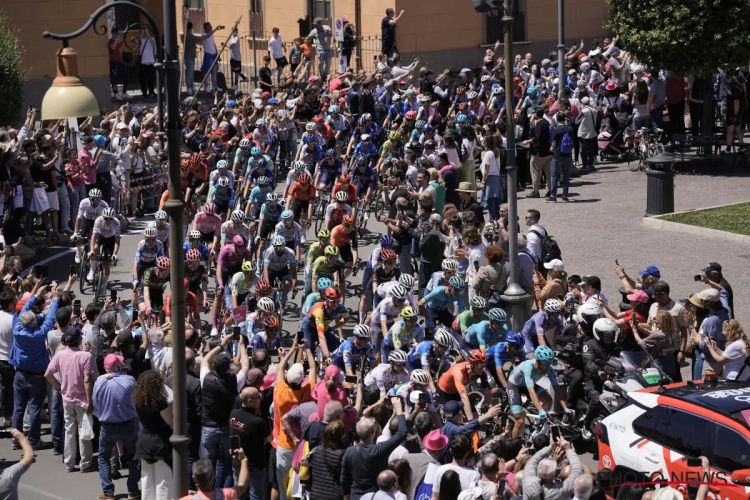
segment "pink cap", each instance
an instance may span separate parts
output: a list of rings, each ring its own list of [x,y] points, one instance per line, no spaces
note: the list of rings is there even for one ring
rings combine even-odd
[[[341,372],[338,366],[331,364],[325,369],[324,378],[326,380],[332,380],[338,382],[341,376]]]
[[[426,449],[433,451],[442,451],[447,446],[449,442],[448,437],[443,434],[439,429],[435,429],[426,435],[423,439],[423,443]]]
[[[644,303],[646,303],[649,301],[649,297],[647,293],[642,290],[636,290],[634,293],[627,295],[627,299],[633,301]]]
[[[122,356],[112,353],[106,356],[103,363],[106,371],[116,371],[124,359]]]

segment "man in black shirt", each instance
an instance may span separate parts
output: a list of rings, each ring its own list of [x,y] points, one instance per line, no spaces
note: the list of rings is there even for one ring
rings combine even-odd
[[[264,498],[264,492],[266,480],[265,470],[267,466],[267,459],[266,443],[271,442],[271,431],[268,421],[259,416],[259,409],[262,396],[255,387],[245,387],[240,394],[242,407],[231,412],[229,417],[230,437],[239,436],[240,445],[247,459],[248,471],[248,489],[251,498]],[[235,474],[239,475],[241,462],[234,460],[233,469]]]
[[[533,118],[533,137],[525,142],[531,142],[531,160],[532,192],[526,198],[539,198],[540,181],[543,171],[547,182],[548,191],[550,184],[550,168],[552,152],[550,150],[550,124],[544,117],[544,110],[538,107]]]
[[[270,63],[271,59],[269,56],[264,56],[263,60],[264,62],[264,66],[260,68],[258,73],[259,77],[260,84],[263,91],[273,92],[272,71],[270,67]]]
[[[476,191],[470,182],[460,182],[457,191],[460,198],[460,203],[458,208],[459,212],[472,212],[474,215],[474,225],[481,233],[485,222],[482,206],[475,200]]]
[[[395,17],[395,11],[391,8],[386,9],[386,16],[381,21],[382,54],[385,54],[390,59],[394,53],[398,53],[398,50],[396,46],[396,32],[395,30],[397,22],[406,11],[402,9],[398,17]]]
[[[572,165],[573,141],[572,143],[573,129],[568,122],[563,112],[558,112],[555,117],[558,126],[553,130],[551,150],[553,151],[553,156],[551,168],[551,189],[550,196],[545,200],[549,202],[556,202],[557,188],[561,178],[563,189],[562,198],[564,202],[569,202],[568,195],[570,173]]]

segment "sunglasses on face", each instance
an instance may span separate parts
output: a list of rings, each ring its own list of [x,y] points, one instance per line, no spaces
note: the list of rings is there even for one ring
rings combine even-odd
[[[400,368],[404,368],[406,365],[406,363],[390,363],[395,367]]]

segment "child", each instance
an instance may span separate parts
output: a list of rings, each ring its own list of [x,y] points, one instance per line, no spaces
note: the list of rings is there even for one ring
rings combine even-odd
[[[302,56],[301,42],[301,38],[294,38],[294,46],[290,49],[289,53],[290,59],[290,65],[291,73],[294,74],[298,66],[300,65]]]

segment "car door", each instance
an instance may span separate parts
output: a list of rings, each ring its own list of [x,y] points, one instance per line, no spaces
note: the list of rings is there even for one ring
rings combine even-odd
[[[711,482],[710,491],[718,498],[730,500],[745,500],[750,497],[750,487],[729,485],[729,477],[733,471],[744,469],[750,469],[750,442],[747,437],[739,432],[724,425],[717,423],[716,437],[713,441],[713,452],[709,457],[711,465]]]

